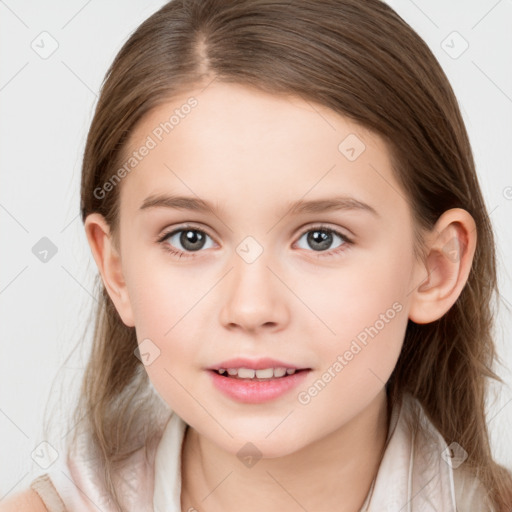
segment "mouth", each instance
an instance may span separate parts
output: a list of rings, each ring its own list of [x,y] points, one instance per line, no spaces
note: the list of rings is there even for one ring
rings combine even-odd
[[[312,368],[297,368],[273,367],[257,369],[241,367],[239,368],[212,368],[206,369],[211,376],[214,387],[226,396],[240,403],[260,404],[287,395],[295,388],[303,384]]]
[[[211,371],[224,378],[229,379],[257,382],[265,382],[286,379],[293,375],[311,370],[310,368],[295,369],[297,368],[276,367],[274,368],[270,367],[270,368],[256,370],[249,368],[227,368],[211,369]]]

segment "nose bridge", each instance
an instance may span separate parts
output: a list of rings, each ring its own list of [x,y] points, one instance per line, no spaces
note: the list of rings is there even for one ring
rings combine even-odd
[[[237,283],[236,288],[240,288],[243,293],[251,289],[255,291],[259,288],[262,288],[260,292],[272,285],[269,281],[270,272],[267,266],[271,266],[270,255],[271,251],[260,243],[252,236],[248,236],[235,248],[236,255],[233,259],[234,267],[234,273],[233,280]]]
[[[225,292],[221,315],[221,320],[224,325],[236,324],[245,329],[255,329],[266,324],[278,325],[283,323],[286,319],[287,309],[284,302],[283,286],[268,267],[272,267],[271,257],[271,251],[266,249],[254,236],[246,236],[235,249],[235,253],[232,260],[234,268],[229,277]]]

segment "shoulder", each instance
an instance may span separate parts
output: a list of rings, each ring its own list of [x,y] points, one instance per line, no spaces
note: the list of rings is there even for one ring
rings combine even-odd
[[[48,512],[43,502],[37,493],[32,489],[27,489],[27,490],[19,492],[8,498],[0,502],[0,512]]]

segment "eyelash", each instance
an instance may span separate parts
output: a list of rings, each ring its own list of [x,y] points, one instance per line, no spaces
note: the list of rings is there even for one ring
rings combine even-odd
[[[338,231],[327,226],[323,225],[320,225],[311,227],[304,231],[299,235],[298,240],[305,234],[314,231],[321,231],[334,234],[341,238],[344,243],[334,250],[326,251],[317,251],[316,257],[322,257],[331,256],[346,251],[353,243],[353,241]],[[194,257],[197,255],[193,252],[189,253],[174,248],[166,242],[166,239],[175,234],[184,231],[195,231],[210,236],[207,232],[194,226],[185,225],[177,229],[174,229],[164,233],[158,237],[157,242],[162,245],[165,250],[174,256],[178,256],[179,259],[183,256],[188,257]],[[199,253],[203,251],[195,251]]]

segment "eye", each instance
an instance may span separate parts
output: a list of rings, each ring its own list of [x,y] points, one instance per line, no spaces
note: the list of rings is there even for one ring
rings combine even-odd
[[[316,252],[318,257],[329,256],[346,250],[353,243],[349,238],[335,230],[326,226],[320,225],[303,232],[299,240],[305,237],[306,243]],[[333,250],[325,251],[330,248],[335,238],[341,239],[341,243],[337,245]]]
[[[207,246],[207,238],[211,239],[211,237],[204,231],[194,227],[183,227],[164,233],[157,241],[162,244],[164,249],[169,252],[180,257],[184,256],[189,257],[194,257],[196,254],[186,254],[189,252],[193,253],[199,251],[204,248],[211,248]],[[184,249],[176,248],[176,244],[180,245]]]
[[[161,244],[165,250],[174,255],[180,257],[194,257],[196,252],[212,247],[212,245],[208,246],[207,239],[213,240],[205,231],[192,226],[181,226],[183,227],[166,232],[159,237],[157,242]],[[337,231],[324,225],[320,225],[309,229],[301,234],[299,241],[305,237],[306,241],[316,254],[317,257],[328,256],[342,252],[348,249],[352,242],[349,238]],[[334,249],[328,250],[336,237],[341,241]]]

